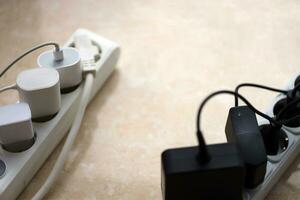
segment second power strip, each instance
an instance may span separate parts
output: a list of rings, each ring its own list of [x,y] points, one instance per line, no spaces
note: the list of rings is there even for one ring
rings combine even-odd
[[[268,156],[267,170],[264,182],[259,186],[253,190],[246,190],[244,194],[244,200],[261,200],[265,199],[268,194],[278,181],[283,174],[296,158],[300,151],[300,127],[293,128],[289,127],[283,126],[283,129],[288,139],[288,144],[286,149],[278,154],[273,156]],[[273,109],[276,103],[280,100],[286,96],[282,95],[278,95],[271,104],[269,108],[267,109],[266,114],[270,116],[274,116]],[[294,88],[296,78],[300,76],[300,73],[299,73],[287,83],[284,89],[289,90]],[[259,125],[268,124],[268,123],[265,119],[259,118]]]

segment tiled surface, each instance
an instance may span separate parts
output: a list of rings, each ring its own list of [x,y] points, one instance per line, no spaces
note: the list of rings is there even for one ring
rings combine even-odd
[[[110,0],[55,1],[39,0],[9,1],[1,0],[0,5],[0,66],[4,66],[14,57],[24,50],[36,44],[51,40],[62,43],[79,27],[87,28],[120,44],[122,48],[122,54],[117,70],[88,108],[79,136],[60,177],[46,199],[59,200],[71,199],[98,200],[146,200],[161,199],[160,184],[160,153],[166,148],[196,144],[195,131],[195,114],[200,101],[211,91],[222,88],[233,88],[237,83],[249,81],[280,87],[289,78],[300,69],[300,2],[296,0],[235,0],[229,1],[207,0],[170,0],[134,1]],[[212,101],[205,111],[203,123],[206,138],[209,143],[225,142],[224,125],[228,109],[233,103],[233,98],[224,96]],[[290,199],[300,199],[299,158],[271,192],[268,198],[277,200]],[[38,173],[19,199],[30,199],[45,179],[59,151],[58,148]],[[0,81],[1,87],[13,81],[17,73],[26,68],[35,67],[35,54],[23,60]],[[273,97],[274,93],[250,90],[243,92],[258,108],[263,109]],[[1,93],[0,104],[6,104],[17,100],[17,92]]]

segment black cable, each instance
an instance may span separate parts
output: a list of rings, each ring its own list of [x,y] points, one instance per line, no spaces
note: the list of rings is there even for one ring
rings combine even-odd
[[[295,97],[297,92],[300,88],[300,83],[298,84],[293,88],[292,93],[292,97]]]
[[[296,106],[296,103],[297,105],[300,101],[300,98],[296,98],[298,99],[293,99],[291,102],[284,106],[276,116],[276,120],[279,120],[292,106]]]
[[[287,94],[288,92],[287,90],[283,90],[279,89],[266,86],[252,83],[241,83],[243,84],[239,84],[235,89],[235,92],[238,93],[239,93],[239,89],[243,87],[254,87],[263,89],[275,92],[284,93],[282,94]],[[238,106],[238,98],[239,97],[235,96],[235,106]],[[299,86],[300,88],[300,83]]]
[[[244,84],[240,84],[236,89],[235,92],[228,90],[223,90],[217,91],[207,96],[202,102],[198,110],[197,117],[196,125],[198,142],[199,144],[199,158],[201,162],[206,162],[210,159],[210,155],[207,151],[206,143],[201,130],[201,114],[206,103],[212,98],[220,94],[230,94],[235,96],[235,99],[239,98],[254,112],[264,118],[268,120],[273,125],[280,127],[285,124],[289,123],[295,120],[300,118],[300,115],[297,115],[289,119],[281,120],[279,120],[284,113],[291,107],[300,102],[300,98],[292,101],[283,108],[276,117],[276,120],[271,117],[263,113],[258,110],[244,97],[238,93],[238,89],[245,86],[258,87],[264,89],[266,89],[272,91],[284,93],[286,94],[288,91],[278,89],[260,85],[249,83],[242,83]],[[300,89],[300,85],[299,83],[299,87]]]
[[[300,98],[295,98],[297,92],[300,88],[300,83],[298,83],[292,90],[290,97],[288,94],[287,99],[288,99],[287,102],[288,102],[281,110],[276,116],[276,119],[280,119],[292,106],[297,106],[294,104],[296,104],[300,102]]]
[[[220,94],[230,94],[236,96],[242,100],[252,111],[264,118],[268,120],[272,123],[274,124],[281,125],[280,123],[275,120],[271,117],[261,112],[254,107],[246,98],[239,94],[233,91],[227,90],[221,90],[213,93],[206,97],[202,102],[199,108],[197,116],[197,131],[201,131],[200,127],[201,113],[204,107],[208,100],[209,100],[213,97]]]
[[[295,120],[299,120],[300,119],[300,115],[297,115],[289,119],[281,120],[277,120],[283,125],[284,125],[294,121]]]
[[[16,63],[24,57],[30,53],[40,48],[47,46],[51,46],[51,45],[55,46],[55,51],[59,51],[60,49],[59,44],[52,42],[46,42],[48,43],[44,43],[30,49],[25,52],[18,57],[5,67],[4,68],[0,74],[0,78],[1,77]]]
[[[221,91],[217,91],[207,96],[202,102],[198,110],[197,117],[196,125],[198,142],[199,144],[199,155],[200,161],[205,162],[207,162],[210,158],[210,156],[208,152],[207,153],[206,143],[201,130],[201,114],[205,105],[211,98],[220,94],[229,94],[239,98],[254,112],[264,118],[270,121],[270,123],[276,125],[280,126],[283,125],[279,122],[278,122],[271,117],[261,112],[254,107],[246,98],[239,94],[233,91],[227,90],[219,90]]]

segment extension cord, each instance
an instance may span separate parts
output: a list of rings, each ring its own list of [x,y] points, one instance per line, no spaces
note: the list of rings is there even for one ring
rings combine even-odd
[[[17,153],[13,153],[6,151],[0,147],[0,158],[6,165],[6,172],[0,179],[0,200],[9,200],[16,199],[24,189],[44,162],[66,134],[71,126],[78,108],[82,90],[82,85],[73,92],[62,95],[61,104],[61,109],[57,115],[51,120],[44,123],[33,123],[34,128],[36,135],[36,139],[34,145],[29,149],[23,152]],[[74,36],[78,34],[85,34],[91,39],[94,45],[101,49],[101,57],[96,63],[96,74],[90,100],[91,100],[103,85],[104,83],[112,73],[114,69],[120,54],[120,50],[117,44],[97,35],[96,34],[84,29],[80,29],[75,32],[65,44],[64,47],[73,46]]]
[[[287,149],[280,153],[276,155],[272,156],[268,156],[267,169],[264,182],[256,188],[252,190],[245,190],[244,196],[244,200],[261,200],[265,199],[268,194],[276,183],[279,181],[280,177],[284,174],[287,169],[293,162],[300,151],[300,127],[296,127],[294,128],[283,126],[283,128],[287,135],[288,139],[288,144]],[[275,104],[281,99],[285,97],[285,95],[281,94],[275,98],[267,110],[266,114],[274,118],[273,109]],[[289,81],[287,83],[283,89],[290,90],[294,88],[294,83],[296,79],[300,74],[299,72],[296,76]],[[259,116],[258,121],[259,125],[268,124],[269,122]]]

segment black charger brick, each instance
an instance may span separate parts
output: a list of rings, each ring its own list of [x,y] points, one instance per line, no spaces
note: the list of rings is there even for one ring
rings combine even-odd
[[[251,109],[246,106],[232,107],[229,112],[225,130],[228,142],[230,143],[234,143],[237,145],[246,168],[245,185],[248,188],[252,189],[263,183],[266,172],[267,162],[267,156],[261,132],[260,131],[255,113]]]
[[[244,167],[243,162],[240,157],[236,146],[232,144],[222,144],[208,145],[207,149],[211,159],[206,163],[199,162],[199,146],[193,147],[171,149],[167,150],[162,153],[162,189],[164,200],[222,200],[226,199],[231,200],[243,200]]]

